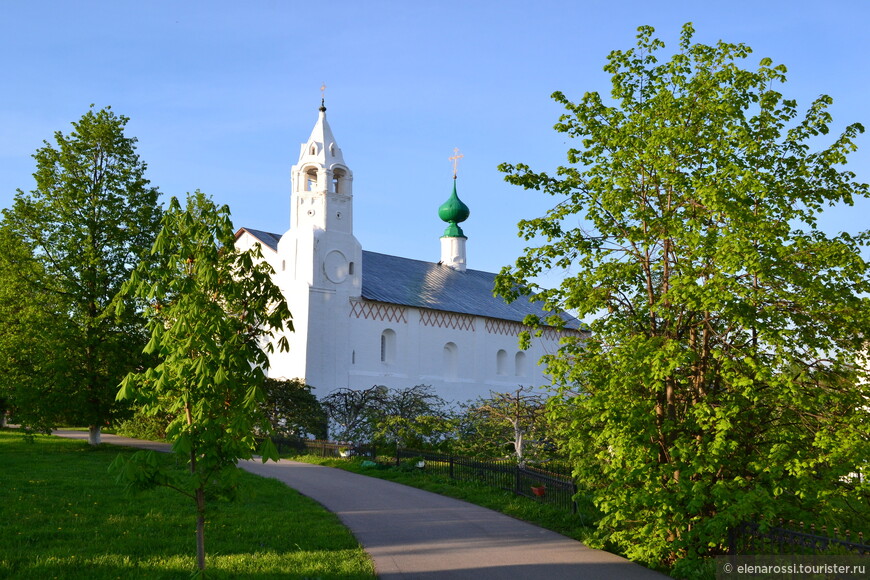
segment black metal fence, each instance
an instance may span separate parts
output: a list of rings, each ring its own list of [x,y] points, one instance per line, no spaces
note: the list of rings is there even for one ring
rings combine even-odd
[[[358,450],[358,447],[351,444],[331,441],[319,440],[277,439],[273,438],[273,442],[277,445],[280,454],[292,451],[300,453],[304,453],[321,457],[349,457],[352,449]]]
[[[434,452],[384,446],[378,449],[375,445],[363,445],[317,440],[300,441],[275,441],[280,452],[297,451],[323,457],[364,458],[380,464],[406,465],[410,468],[460,481],[475,482],[509,491],[577,514],[577,505],[574,499],[577,488],[570,474],[554,472],[528,465],[519,465],[513,460],[487,460]]]
[[[574,499],[577,489],[572,476],[553,472],[526,465],[522,466],[511,460],[488,460],[408,449],[400,449],[397,454],[397,459],[416,459],[420,469],[461,481],[472,481],[509,491],[576,513],[577,507]]]
[[[849,530],[829,529],[823,526],[817,530],[813,524],[807,529],[800,523],[800,530],[783,527],[786,522],[780,522],[780,526],[769,527],[763,532],[760,524],[753,522],[745,522],[729,530],[729,554],[734,555],[769,554],[824,555],[870,555],[870,545],[866,544],[863,532],[853,533]],[[794,522],[790,522],[789,526],[795,527]]]

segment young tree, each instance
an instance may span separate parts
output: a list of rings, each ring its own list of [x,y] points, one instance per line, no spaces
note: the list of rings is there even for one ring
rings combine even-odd
[[[99,444],[100,428],[112,422],[123,408],[116,403],[114,395],[118,381],[139,362],[142,344],[141,325],[134,312],[122,320],[113,315],[112,301],[124,280],[153,241],[159,222],[158,192],[144,177],[146,167],[135,152],[136,139],[123,134],[128,118],[116,115],[109,107],[98,111],[91,108],[74,126],[69,136],[56,131],[54,144],[47,143],[36,152],[36,189],[29,193],[18,190],[13,207],[3,211],[5,224],[31,253],[19,262],[28,294],[53,305],[51,323],[59,332],[43,346],[46,359],[56,362],[52,371],[27,384],[17,405],[21,421],[44,430],[67,420],[89,426],[91,444]],[[38,408],[23,404],[38,402]],[[26,275],[38,271],[38,278]],[[21,374],[32,372],[21,368]]]
[[[376,385],[367,389],[361,390],[342,388],[332,391],[321,400],[321,404],[325,410],[331,422],[330,430],[332,437],[341,441],[370,442],[374,439],[376,419],[383,414],[388,395],[387,387]]]
[[[599,530],[631,557],[657,566],[682,560],[675,573],[687,575],[696,557],[722,552],[727,527],[749,518],[840,513],[846,501],[867,522],[867,486],[849,478],[869,455],[867,431],[867,387],[858,360],[870,328],[868,267],[861,255],[869,233],[828,235],[816,228],[816,215],[829,205],[868,195],[868,187],[842,168],[862,127],[850,124],[829,146],[811,151],[830,130],[829,97],[821,95],[801,117],[796,103],[776,91],[785,80],[785,67],[765,58],[754,71],[739,66],[752,51],[742,44],[693,45],[691,24],[684,26],[678,52],[664,63],[656,57],[664,46],[649,27],[640,27],[637,48],[610,53],[605,70],[612,74],[612,104],[591,91],[576,104],[557,91],[553,97],[568,109],[555,128],[579,142],[567,152],[569,164],[550,176],[523,165],[502,165],[507,181],[557,197],[559,203],[543,217],[520,222],[520,236],[538,242],[498,277],[498,293],[510,299],[527,292],[551,306],[594,318],[587,338],[568,339],[545,362],[561,391],[552,409],[568,427],[561,434],[571,447],[577,472],[603,512]],[[568,271],[558,289],[537,287],[532,277],[553,268]]]
[[[444,440],[447,435],[454,428],[445,400],[435,393],[431,386],[422,384],[409,387],[389,390],[380,412],[374,417],[375,437],[403,447],[423,447],[429,445],[436,445]]]
[[[238,472],[236,461],[251,458],[258,446],[256,433],[270,433],[270,423],[262,408],[265,398],[263,387],[273,333],[292,327],[284,296],[271,280],[272,271],[257,250],[241,252],[234,248],[234,232],[227,207],[218,208],[203,194],[198,192],[188,197],[186,210],[172,197],[150,255],[137,266],[121,291],[125,296],[137,299],[144,307],[151,337],[144,351],[159,358],[156,366],[126,376],[117,395],[119,400],[137,400],[145,413],[163,413],[171,418],[166,433],[174,452],[186,458],[190,474],[181,478],[177,472],[162,471],[149,452],[136,453],[127,464],[115,464],[120,479],[140,485],[166,485],[184,493],[195,501],[197,517],[197,564],[200,571],[205,569],[204,529],[207,491],[231,492]],[[267,437],[258,449],[264,460],[278,458],[274,444]],[[285,337],[278,342],[279,348],[287,349]]]
[[[420,385],[399,389],[390,389],[384,386],[376,385],[367,389],[358,389],[343,388],[332,391],[322,399],[321,403],[332,423],[333,437],[343,441],[367,442],[384,441],[404,446],[436,443],[452,428],[443,399],[435,394],[430,385]]]
[[[472,440],[472,448],[489,451],[503,449],[508,445],[513,451],[514,456],[521,465],[526,461],[530,447],[543,441],[546,430],[544,424],[545,398],[542,393],[533,392],[532,388],[520,386],[515,391],[503,393],[491,392],[489,397],[479,399],[470,403],[466,411],[463,429],[463,438]]]

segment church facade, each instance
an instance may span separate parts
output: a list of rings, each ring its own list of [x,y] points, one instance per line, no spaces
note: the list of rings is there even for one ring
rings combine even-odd
[[[495,274],[467,268],[465,245],[467,238],[459,225],[470,212],[457,196],[455,174],[453,194],[439,209],[439,216],[449,225],[441,239],[441,261],[428,262],[363,250],[353,231],[353,175],[326,119],[326,108],[321,106],[316,124],[291,171],[291,225],[283,236],[243,226],[236,234],[236,246],[243,250],[259,244],[290,307],[295,331],[286,334],[291,350],[271,354],[269,376],[304,379],[320,397],[337,388],[368,388],[376,384],[398,389],[426,383],[447,401],[463,401],[496,392],[515,390],[519,385],[538,386],[549,382],[538,362],[542,355],[554,352],[563,333],[578,333],[578,323],[567,318],[566,329],[546,328],[527,351],[518,348],[518,337],[525,315],[548,316],[538,305],[520,300],[510,304],[492,295]]]

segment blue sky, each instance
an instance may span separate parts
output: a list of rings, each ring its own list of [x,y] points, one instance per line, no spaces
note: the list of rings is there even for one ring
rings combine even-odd
[[[148,177],[166,198],[199,189],[231,207],[235,224],[281,233],[289,226],[289,171],[316,120],[322,82],[326,83],[327,116],[354,176],[355,232],[365,249],[437,262],[443,228],[436,209],[450,195],[453,147],[462,151],[457,190],[472,212],[465,225],[470,268],[495,271],[517,258],[524,245],[516,236],[516,221],[541,215],[554,201],[505,183],[496,168],[500,162],[526,162],[536,169],[551,170],[564,162],[567,139],[551,129],[561,110],[548,96],[557,89],[576,100],[587,90],[609,91],[609,78],[602,70],[609,51],[633,47],[637,26],[650,24],[670,47],[676,46],[681,24],[693,21],[699,42],[744,42],[755,49],[748,66],[767,56],[789,67],[789,82],[782,91],[805,107],[821,92],[833,96],[834,133],[853,121],[870,124],[870,33],[870,2],[734,1],[539,1],[391,2],[372,0],[313,2],[278,1],[54,1],[4,2],[0,24],[0,73],[5,91],[0,99],[0,207],[10,206],[16,189],[32,190],[33,152],[57,130],[67,131],[92,103],[130,117],[127,133],[137,137],[139,155],[149,165]],[[853,231],[867,228],[870,203],[863,201],[854,208],[833,209],[821,221],[826,229]],[[870,136],[864,136],[848,167],[870,182]]]

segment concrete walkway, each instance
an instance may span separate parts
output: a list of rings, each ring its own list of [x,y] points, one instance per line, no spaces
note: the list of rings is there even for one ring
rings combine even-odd
[[[581,543],[561,535],[472,504],[387,481],[331,468],[286,460],[277,462],[242,461],[239,466],[254,474],[277,479],[336,513],[373,559],[377,573],[382,580],[506,580],[602,579],[649,580],[668,578],[607,552],[590,549]],[[103,443],[167,451],[170,445],[103,434]],[[87,432],[57,431],[56,435],[87,440]]]

